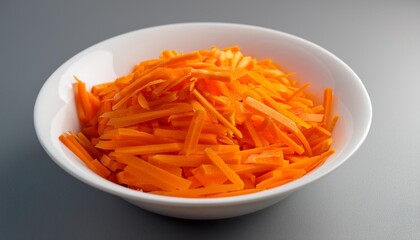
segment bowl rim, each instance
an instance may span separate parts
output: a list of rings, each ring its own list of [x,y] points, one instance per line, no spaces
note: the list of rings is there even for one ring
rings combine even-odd
[[[43,85],[39,92],[35,102],[33,115],[34,119],[34,125],[37,137],[42,146],[52,160],[68,173],[83,182],[91,186],[101,190],[121,197],[143,202],[147,203],[158,203],[162,205],[192,206],[229,205],[252,202],[259,200],[271,198],[280,195],[296,190],[318,180],[327,175],[345,162],[358,150],[365,140],[368,135],[372,121],[372,104],[370,98],[366,89],[362,82],[355,72],[345,63],[331,52],[316,44],[300,37],[281,31],[259,26],[234,23],[210,22],[188,22],[186,23],[177,23],[154,26],[135,30],[108,38],[84,49],[66,61],[50,75]],[[208,27],[211,26],[238,28],[262,31],[271,34],[282,35],[316,50],[321,52],[331,58],[348,72],[361,88],[369,106],[367,106],[368,113],[367,120],[362,136],[352,150],[345,156],[335,160],[333,165],[328,169],[324,170],[321,174],[313,175],[310,177],[297,179],[287,184],[277,187],[249,194],[234,196],[214,198],[190,198],[166,196],[147,193],[130,189],[113,183],[98,176],[100,181],[86,177],[73,169],[60,159],[59,154],[54,150],[53,145],[48,142],[48,139],[44,138],[41,132],[40,122],[42,119],[40,115],[41,108],[40,103],[41,99],[45,97],[44,94],[47,85],[54,81],[58,81],[57,76],[74,63],[78,59],[87,53],[99,47],[104,44],[115,41],[141,31],[157,30],[176,27]]]

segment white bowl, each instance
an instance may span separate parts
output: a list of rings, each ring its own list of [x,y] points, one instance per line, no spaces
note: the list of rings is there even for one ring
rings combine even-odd
[[[36,102],[34,112],[35,129],[41,144],[52,159],[67,172],[82,181],[96,188],[123,198],[140,207],[156,213],[174,217],[193,219],[215,219],[239,216],[265,208],[278,202],[293,192],[331,172],[346,161],[360,146],[366,137],[370,127],[372,115],[371,103],[367,92],[358,76],[341,60],[326,50],[308,41],[286,33],[259,27],[235,24],[215,23],[188,23],[160,26],[134,31],[109,39],[90,47],[71,58],[53,73],[41,89]],[[333,147],[337,151],[323,165],[299,179],[279,187],[252,194],[232,197],[205,199],[193,199],[162,196],[145,193],[129,189],[106,180],[93,173],[65,147],[59,142],[58,137],[62,132],[69,130],[78,131],[78,124],[71,86],[74,74],[85,81],[88,87],[101,82],[112,81],[117,77],[129,73],[134,65],[142,60],[158,57],[161,51],[167,49],[175,49],[187,52],[199,49],[209,49],[213,44],[221,48],[233,45],[239,45],[243,53],[258,58],[271,58],[287,70],[297,72],[297,76],[302,83],[312,82],[311,90],[320,92],[321,97],[324,87],[332,87],[337,98],[334,111],[341,116],[333,136],[335,140]]]

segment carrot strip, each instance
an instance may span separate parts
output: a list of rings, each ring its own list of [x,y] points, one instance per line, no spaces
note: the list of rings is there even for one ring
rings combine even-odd
[[[209,163],[211,162],[202,154],[186,155],[182,155],[160,154],[156,154],[151,156],[149,160],[151,162],[158,161],[166,163],[172,165],[182,167],[198,167],[202,164]],[[232,152],[218,152],[217,154],[223,159],[225,163],[232,164],[239,164],[241,160],[241,156],[239,154]]]
[[[84,111],[81,99],[79,90],[78,89],[79,83],[77,82],[72,84],[73,88],[73,89],[76,105],[76,109],[79,121],[82,123],[84,123],[88,121],[88,119]]]
[[[139,146],[143,144],[145,142],[140,142],[137,140],[115,140],[103,141],[99,140],[97,144],[94,146],[98,149],[107,150],[114,150],[117,148],[132,146]]]
[[[105,178],[107,178],[111,173],[112,172],[105,167],[97,160],[96,159],[91,162],[94,167],[95,165],[96,171],[96,173],[102,177]]]
[[[196,60],[201,58],[202,57],[200,53],[198,51],[194,51],[196,52],[193,52],[185,54],[171,58],[162,64],[164,66],[169,66],[181,63],[187,63],[185,62]]]
[[[221,72],[211,71],[203,69],[193,69],[192,72],[192,77],[201,78],[212,80],[220,81],[225,82],[231,82],[232,80],[232,73],[228,72]]]
[[[111,125],[116,128],[119,127],[124,127],[131,126],[136,124],[141,123],[160,118],[174,114],[186,112],[193,110],[190,104],[184,104],[182,105],[176,106],[174,107],[161,110],[151,111],[146,112],[124,117],[114,118],[113,118],[109,120],[108,125]]]
[[[212,198],[221,197],[230,197],[235,196],[248,194],[255,193],[261,191],[260,189],[243,189],[245,190],[240,190],[227,192],[214,194],[212,195],[207,196],[210,197],[214,197]]]
[[[150,108],[149,104],[144,95],[141,92],[139,93],[138,94],[137,100],[140,106],[145,109],[150,110]]]
[[[117,140],[122,141],[126,140],[130,141],[136,141],[140,144],[145,143],[169,143],[173,141],[164,137],[161,137],[155,134],[151,134],[144,131],[140,131],[135,129],[125,128],[118,128],[112,130],[105,133],[100,136],[100,139],[108,140]]]
[[[179,167],[172,165],[168,164],[158,161],[153,162],[153,163],[149,161],[149,163],[166,171],[179,177],[182,177],[182,171],[181,167]]]
[[[183,145],[184,144],[178,143],[168,143],[164,144],[157,144],[149,145],[137,146],[121,147],[115,148],[115,152],[118,153],[131,154],[135,155],[148,154],[165,153],[170,152],[177,152],[181,150]]]
[[[265,151],[259,154],[252,154],[246,158],[247,159],[243,162],[246,164],[267,165],[282,166],[284,158],[283,157],[283,151],[280,149],[274,149],[276,150]]]
[[[324,117],[322,122],[324,126],[327,126],[329,122],[330,117],[332,109],[332,89],[330,88],[326,88],[324,91]]]
[[[77,81],[77,85],[79,97],[83,110],[86,116],[87,120],[90,120],[93,116],[94,113],[93,112],[92,108],[91,103],[89,100],[88,94],[90,94],[86,91],[86,87],[85,83],[84,83],[75,77],[76,81]]]
[[[188,133],[183,130],[176,130],[166,129],[156,128],[152,131],[154,135],[159,137],[171,139],[181,141],[185,141],[187,134]],[[198,138],[199,143],[216,144],[218,144],[217,139],[217,135],[212,133],[201,133],[201,135],[199,135],[199,140]]]
[[[157,192],[151,192],[154,193],[169,196],[191,197],[202,197],[213,194],[224,193],[232,191],[239,190],[238,189],[237,185],[233,184],[225,184],[221,185],[212,185],[205,187],[183,190],[174,191],[162,192],[161,191]]]
[[[245,121],[245,126],[248,130],[254,143],[254,146],[257,147],[262,147],[263,145],[261,140],[253,125],[250,121]]]
[[[333,132],[333,131],[337,122],[339,118],[339,116],[338,115],[334,115],[334,116],[331,121],[329,125],[328,124],[327,129],[329,132]]]
[[[147,110],[143,108],[139,105],[134,105],[136,106],[131,106],[124,109],[112,110],[107,111],[103,113],[99,116],[100,119],[107,118],[111,119],[112,118],[116,118],[123,117],[129,115],[137,114],[147,112]]]
[[[260,183],[256,185],[256,189],[268,189],[280,186],[289,182],[293,181],[294,180],[290,178],[288,179],[283,179],[280,177],[275,178],[269,179]]]
[[[200,155],[172,155],[156,154],[152,156],[151,157],[150,162],[158,161],[162,162],[176,166],[189,167],[197,167],[204,163],[205,159],[205,157]]]
[[[301,141],[303,145],[305,150],[309,156],[312,156],[312,150],[310,145],[304,134],[299,130],[298,131],[296,134],[296,135],[300,141]]]
[[[191,171],[196,178],[203,186],[218,185],[224,184],[228,179],[216,166],[212,165],[203,164]]]
[[[219,153],[220,152],[239,152],[239,146],[237,145],[228,145],[220,144],[216,145],[198,144],[196,150],[198,152],[202,152],[207,148],[209,148]]]
[[[304,113],[300,114],[299,113],[299,117],[303,120],[307,122],[322,122],[324,115],[322,114],[305,113]]]
[[[194,152],[195,151],[198,144],[201,132],[203,127],[206,114],[206,112],[204,111],[199,110],[194,112],[194,116],[193,116],[191,124],[187,132],[186,139],[185,137],[184,147],[181,153],[185,153],[187,156]]]
[[[247,174],[245,173],[253,174],[257,175],[261,173],[273,170],[279,166],[270,165],[266,165],[246,164],[229,164],[229,167],[239,175],[242,174]]]
[[[118,183],[127,185],[129,188],[138,190],[147,191],[161,191],[162,189],[151,184],[149,179],[141,178],[132,175],[125,172],[120,172],[116,174],[116,178]]]

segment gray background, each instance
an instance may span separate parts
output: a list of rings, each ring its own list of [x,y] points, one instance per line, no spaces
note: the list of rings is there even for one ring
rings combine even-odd
[[[260,239],[420,239],[420,43],[420,1],[414,1],[227,1],[137,1],[0,1],[0,127],[0,239],[164,239]],[[362,79],[372,99],[374,114],[371,131],[365,143],[355,155],[335,172],[294,194],[275,206],[253,214],[237,218],[214,221],[194,221],[174,219],[153,214],[133,206],[118,198],[92,188],[80,182],[63,171],[44,152],[36,138],[33,125],[33,107],[37,93],[50,74],[70,57],[97,42],[128,31],[162,24],[195,21],[210,21],[252,24],[284,31],[310,40],[328,49],[346,62]]]

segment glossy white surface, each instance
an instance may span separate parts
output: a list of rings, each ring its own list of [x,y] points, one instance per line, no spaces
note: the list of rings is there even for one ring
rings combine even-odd
[[[285,33],[257,27],[235,24],[195,23],[169,25],[139,30],[115,37],[95,45],[74,56],[53,73],[44,85],[39,94],[35,106],[34,114],[35,128],[41,144],[53,160],[67,172],[85,183],[109,193],[117,195],[143,208],[160,214],[182,218],[199,219],[215,219],[242,215],[262,209],[279,201],[291,193],[331,172],[344,162],[359,148],[369,131],[372,115],[370,99],[362,83],[355,73],[344,63],[332,54],[316,45],[307,41]],[[175,49],[186,52],[198,49],[209,48],[212,44],[221,47],[240,45],[243,53],[258,58],[272,58],[287,70],[298,72],[296,78],[302,82],[312,81],[311,91],[322,91],[323,87],[331,86],[336,96],[335,110],[341,117],[334,135],[336,153],[322,166],[298,180],[277,188],[253,194],[234,197],[214,199],[190,199],[158,196],[132,190],[119,186],[97,176],[88,169],[58,141],[59,134],[68,130],[78,130],[71,86],[74,74],[86,82],[89,87],[97,83],[113,80],[115,77],[126,74],[130,71],[133,65],[142,60],[156,58],[163,49]],[[184,36],[190,36],[187,42]]]

